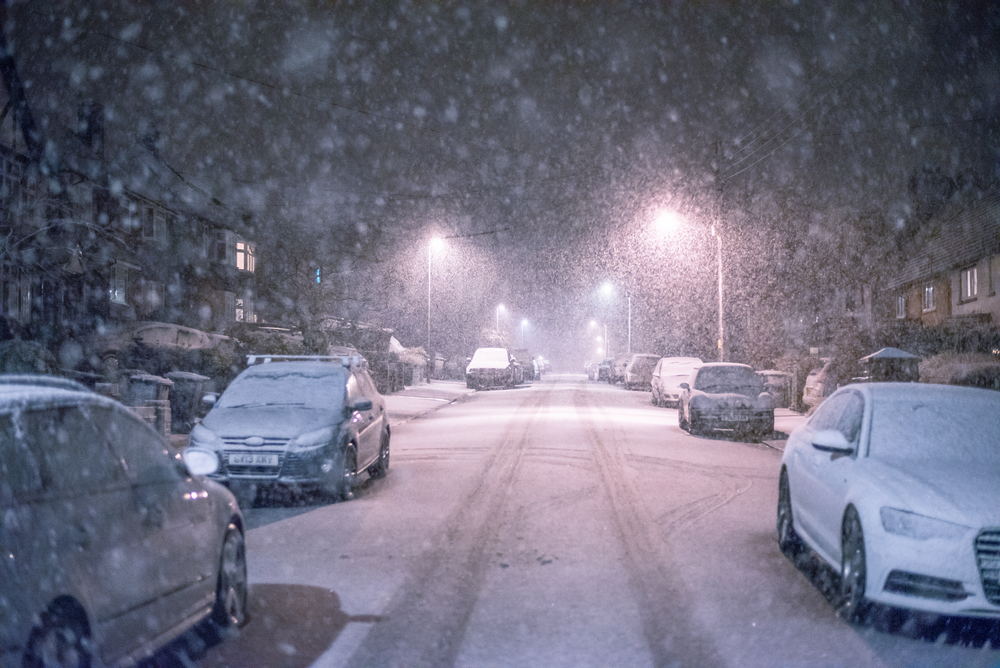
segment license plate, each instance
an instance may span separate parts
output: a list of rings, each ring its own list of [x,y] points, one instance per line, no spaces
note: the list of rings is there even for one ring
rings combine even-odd
[[[248,454],[229,454],[228,459],[229,465],[246,466],[268,466],[277,467],[279,464],[279,456],[275,454],[262,454],[250,453]]]
[[[745,414],[733,414],[729,416],[729,421],[735,422],[748,421],[750,417]]]

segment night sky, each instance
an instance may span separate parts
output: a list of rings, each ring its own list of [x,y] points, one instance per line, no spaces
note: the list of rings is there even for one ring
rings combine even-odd
[[[550,355],[571,371],[593,354],[591,318],[607,323],[617,342],[627,337],[627,291],[632,297],[632,349],[650,349],[677,328],[701,332],[713,346],[714,242],[707,229],[714,222],[726,233],[732,300],[759,300],[755,285],[740,284],[744,263],[765,261],[759,240],[787,228],[821,232],[848,213],[878,215],[890,229],[901,227],[912,213],[911,176],[925,166],[949,175],[997,179],[1000,99],[1000,10],[992,3],[749,3],[427,3],[129,3],[121,5],[31,2],[8,8],[7,31],[39,125],[56,146],[72,132],[80,100],[99,100],[106,109],[106,153],[120,186],[154,192],[165,187],[136,165],[137,155],[150,154],[196,189],[266,225],[336,233],[340,228],[379,236],[379,256],[363,266],[341,260],[351,250],[329,242],[323,248],[354,296],[349,314],[394,327],[405,346],[425,345],[427,334],[427,247],[432,235],[447,237],[445,248],[432,257],[432,346],[450,354],[471,354],[503,303],[501,325],[517,348],[524,318],[527,347]],[[664,208],[682,214],[685,228],[665,237],[653,223]],[[610,297],[599,292],[605,280],[616,287]]]

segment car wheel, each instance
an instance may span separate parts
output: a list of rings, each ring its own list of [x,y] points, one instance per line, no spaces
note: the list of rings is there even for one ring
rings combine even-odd
[[[69,606],[57,604],[43,614],[40,623],[31,634],[22,664],[24,668],[90,668],[91,658],[85,624],[80,614]]]
[[[779,482],[779,497],[778,501],[776,526],[779,549],[789,558],[793,558],[802,552],[803,545],[794,528],[793,517],[787,471],[782,469]]]
[[[247,608],[248,602],[248,585],[245,544],[244,537],[236,525],[231,523],[228,527],[221,551],[218,581],[215,602],[211,618],[216,627],[224,631],[242,627],[248,620]]]
[[[690,419],[688,425],[688,432],[694,435],[702,435],[705,431],[704,421],[699,417],[697,413],[692,410],[690,415]]]
[[[383,431],[380,444],[379,456],[371,470],[370,475],[373,478],[382,478],[387,474],[389,466],[390,450],[390,433],[387,431]]]
[[[866,560],[863,531],[856,509],[850,507],[845,515],[842,531],[841,600],[838,612],[842,618],[850,622],[862,621],[869,604],[865,597],[866,583]]]
[[[344,465],[338,495],[340,500],[347,501],[353,498],[356,485],[357,473],[357,457],[356,450],[352,444],[346,448],[344,454]]]
[[[690,432],[690,425],[684,414],[683,406],[678,406],[678,420],[680,428],[684,431]]]

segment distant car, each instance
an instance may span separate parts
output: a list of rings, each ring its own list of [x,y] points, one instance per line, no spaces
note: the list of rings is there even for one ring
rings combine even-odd
[[[689,380],[692,371],[703,363],[701,359],[692,357],[664,357],[659,360],[653,370],[651,377],[651,399],[653,404],[658,406],[675,405],[679,402],[681,390],[680,384]]]
[[[870,602],[946,615],[1000,619],[1000,393],[992,390],[914,383],[849,384],[826,399],[806,423],[792,432],[783,453],[779,477],[777,528],[779,548],[793,557],[806,546],[840,573],[841,614],[852,621],[862,619]]]
[[[197,474],[210,471],[214,460],[193,452],[190,466],[159,434],[118,403],[69,380],[41,376],[0,376],[0,666],[54,666],[133,665],[201,622],[213,621],[218,627],[241,626],[246,622],[248,595],[243,516],[232,493]]]
[[[383,477],[388,471],[390,451],[390,428],[384,400],[367,371],[363,356],[346,354],[339,356],[251,356],[250,365],[229,385],[200,424],[190,434],[189,446],[211,451],[219,457],[220,467],[211,477],[229,486],[245,505],[251,504],[258,491],[266,488],[315,493],[345,500],[352,498],[358,474],[367,471],[372,478]]]
[[[830,373],[830,369],[833,362],[832,358],[822,358],[820,366],[810,371],[807,375],[803,391],[803,404],[810,410],[815,410],[836,388]]]
[[[609,382],[612,384],[617,384],[624,381],[626,367],[631,358],[631,353],[620,353],[614,357],[609,372]]]
[[[629,390],[649,390],[653,370],[660,358],[658,355],[648,354],[633,354],[626,365],[623,380],[624,387]]]
[[[592,362],[585,365],[585,371],[588,377],[588,380],[594,381],[598,379],[598,376],[600,368],[600,362]]]
[[[605,358],[599,365],[597,373],[597,380],[599,381],[610,382],[610,374],[613,363],[613,358]]]
[[[522,368],[522,380],[518,382],[530,382],[538,379],[537,364],[528,349],[515,349],[510,351],[511,356],[515,358]]]
[[[513,388],[517,383],[517,372],[515,366],[515,362],[506,348],[492,347],[480,347],[474,354],[466,370],[468,387],[480,390],[492,388]]]
[[[693,434],[703,434],[718,429],[732,430],[739,436],[761,438],[772,433],[774,428],[774,412],[772,399],[765,389],[763,381],[749,365],[726,363],[707,363],[692,372],[688,382],[682,383],[678,419],[681,428]]]

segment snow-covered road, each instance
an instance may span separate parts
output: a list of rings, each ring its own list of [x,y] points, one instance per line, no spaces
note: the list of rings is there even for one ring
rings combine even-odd
[[[433,385],[388,399],[394,422],[390,473],[385,479],[367,482],[351,502],[330,504],[271,503],[247,511],[250,528],[247,539],[253,618],[239,635],[194,656],[199,666],[800,666],[992,666],[1000,662],[1000,652],[953,643],[933,643],[907,627],[892,633],[850,626],[838,619],[823,592],[779,552],[773,535],[780,442],[750,443],[723,437],[693,437],[678,429],[675,410],[651,407],[648,394],[586,381],[582,376],[546,376],[545,380],[512,390],[468,393],[463,384]],[[802,418],[790,413],[779,417],[777,429],[790,428]]]

